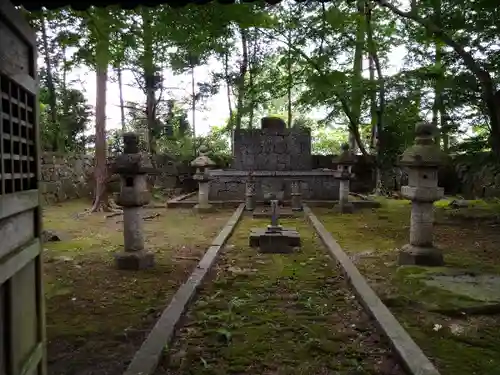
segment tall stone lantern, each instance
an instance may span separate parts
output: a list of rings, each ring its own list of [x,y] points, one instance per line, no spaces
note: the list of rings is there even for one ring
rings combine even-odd
[[[196,171],[193,177],[198,182],[199,186],[198,197],[198,204],[194,206],[194,209],[199,212],[210,212],[213,208],[208,199],[209,195],[209,186],[211,178],[209,174],[209,170],[216,165],[208,156],[208,149],[206,146],[202,145],[199,150],[199,156],[191,162],[191,166],[196,167]]]
[[[126,133],[123,135],[124,145],[124,150],[123,154],[119,155],[115,161],[114,169],[115,173],[119,174],[121,183],[120,190],[116,203],[123,208],[124,251],[119,253],[115,254],[115,261],[117,268],[124,269],[137,270],[152,267],[154,264],[154,253],[145,250],[142,223],[142,207],[150,202],[151,196],[147,184],[147,174],[153,171],[149,158],[141,153],[140,154],[138,145],[139,141],[138,135],[134,133]]]
[[[412,202],[411,212],[410,243],[403,247],[399,255],[399,264],[406,265],[439,266],[444,264],[442,252],[433,246],[433,203],[443,197],[443,189],[438,187],[438,168],[443,163],[445,155],[434,141],[436,126],[428,122],[420,122],[415,129],[415,144],[407,149],[403,154],[399,164],[408,170],[408,185],[402,187],[401,191],[403,196]]]
[[[337,160],[337,177],[336,177],[339,181],[339,203],[336,209],[342,213],[353,213],[353,206],[349,199],[350,181],[354,176],[352,172],[352,167],[355,162],[355,157],[349,148],[349,144],[344,144],[340,147],[342,151]]]

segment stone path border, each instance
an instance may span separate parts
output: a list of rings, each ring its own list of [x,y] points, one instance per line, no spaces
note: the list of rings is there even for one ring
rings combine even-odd
[[[167,201],[167,208],[176,206],[175,205],[175,204],[188,199],[195,196],[197,193],[197,191],[193,191],[195,192],[192,192],[177,196]]]
[[[353,288],[360,302],[366,311],[372,316],[379,328],[386,336],[408,372],[412,375],[440,375],[437,369],[425,355],[420,348],[376,294],[347,255],[307,205],[303,205],[305,214],[331,255],[340,265]]]
[[[189,303],[195,295],[198,288],[203,281],[209,270],[215,262],[219,254],[221,249],[231,235],[242,216],[244,209],[244,204],[241,204],[236,210],[218,235],[214,240],[199,263],[186,282],[179,288],[166,309],[165,309],[139,350],[135,354],[124,375],[152,375],[157,368],[161,355],[173,337],[176,328]]]

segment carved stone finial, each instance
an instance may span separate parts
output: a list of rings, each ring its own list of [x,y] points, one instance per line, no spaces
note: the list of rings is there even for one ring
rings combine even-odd
[[[432,122],[423,121],[418,123],[415,127],[415,144],[430,144],[434,143],[434,136],[436,131],[436,127]]]
[[[343,143],[341,146],[341,148],[342,152],[346,152],[349,151],[350,148],[348,143]]]
[[[138,135],[132,132],[128,132],[123,134],[124,149],[124,153],[127,154],[135,154],[139,153],[139,139]]]
[[[400,163],[402,166],[413,167],[438,167],[443,164],[446,155],[441,150],[434,140],[434,136],[436,131],[436,126],[429,122],[419,122],[415,128],[415,144],[406,149],[401,158]]]
[[[199,151],[199,156],[205,156],[207,155],[209,151],[207,146],[205,145],[201,145],[199,148],[198,153]]]

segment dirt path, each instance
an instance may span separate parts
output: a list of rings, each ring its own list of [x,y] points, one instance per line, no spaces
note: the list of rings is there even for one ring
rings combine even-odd
[[[301,219],[282,222],[283,226],[296,227],[302,238],[302,251],[293,255],[259,255],[255,249],[248,248],[248,234],[251,227],[263,227],[268,221],[246,218],[238,227],[217,265],[212,281],[208,283],[186,317],[184,326],[178,333],[175,341],[168,350],[170,359],[164,358],[157,371],[156,375],[219,374],[280,374],[295,375],[346,374],[398,375],[403,374],[393,354],[357,302],[339,271],[328,258],[322,246],[307,223]]]

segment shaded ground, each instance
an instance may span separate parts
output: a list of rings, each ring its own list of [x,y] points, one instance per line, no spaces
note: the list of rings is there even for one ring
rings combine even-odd
[[[333,264],[308,224],[302,218],[282,220],[284,227],[296,227],[301,235],[303,243],[302,250],[294,255],[263,255],[248,246],[248,235],[251,228],[265,226],[270,221],[245,218],[237,228],[213,272],[213,281],[205,284],[205,288],[186,316],[185,324],[168,350],[169,358],[165,357],[156,373],[164,375],[280,374],[287,375],[357,374],[398,375],[402,373],[391,352],[376,331],[373,324],[362,311],[337,268]]]
[[[472,276],[479,274],[500,275],[500,225],[498,220],[500,211],[498,204],[486,204],[479,202],[471,208],[445,209],[446,202],[437,202],[436,214],[435,241],[445,254],[446,267],[435,269],[412,267],[396,267],[397,249],[407,242],[409,236],[410,206],[408,201],[383,201],[383,207],[379,209],[362,211],[352,215],[337,215],[326,209],[315,209],[314,211],[347,253],[351,254],[352,258],[377,292],[426,353],[435,363],[443,375],[487,375],[500,374],[500,314],[500,307],[476,300],[463,294],[453,293],[427,285],[425,281],[434,275],[465,272]]]
[[[116,375],[121,373],[180,284],[184,282],[213,239],[231,215],[232,211],[225,211],[208,215],[195,215],[189,210],[169,210],[163,209],[145,210],[144,216],[160,215],[144,222],[147,248],[155,253],[157,263],[154,269],[137,272],[115,270],[113,266],[113,253],[121,249],[123,242],[121,216],[107,218],[104,212],[78,218],[78,213],[89,207],[89,203],[76,201],[44,208],[44,228],[58,232],[63,241],[44,244],[45,271],[49,375]]]

